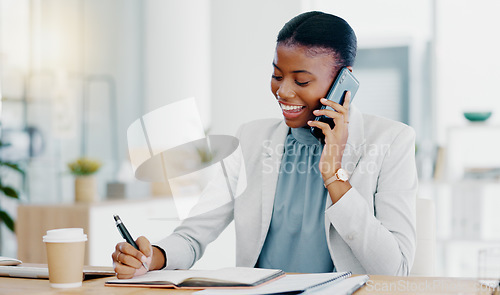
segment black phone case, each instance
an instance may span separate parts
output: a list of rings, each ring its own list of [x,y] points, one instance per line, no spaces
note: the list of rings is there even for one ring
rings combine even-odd
[[[345,93],[350,90],[351,94],[351,104],[359,86],[359,82],[353,75],[349,69],[344,67],[342,69],[333,83],[326,97],[326,99],[334,101],[342,105],[344,103]],[[332,129],[335,125],[333,119],[329,117],[323,115],[315,117],[315,121],[319,121],[324,122],[329,124]],[[316,127],[311,127],[310,130],[313,135],[317,138],[322,141],[324,139],[324,135],[321,129]],[[321,109],[327,109],[334,110],[328,106],[322,105]]]

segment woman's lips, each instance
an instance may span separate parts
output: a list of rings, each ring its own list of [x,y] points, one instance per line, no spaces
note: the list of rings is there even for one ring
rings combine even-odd
[[[288,119],[292,119],[300,116],[304,111],[306,107],[307,106],[295,105],[290,105],[279,102],[281,108],[283,113],[284,117]]]

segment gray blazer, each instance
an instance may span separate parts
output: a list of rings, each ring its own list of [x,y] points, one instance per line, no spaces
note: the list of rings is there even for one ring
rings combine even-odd
[[[334,206],[328,197],[325,212],[325,232],[332,261],[338,271],[351,271],[355,273],[386,275],[408,275],[413,263],[416,239],[415,224],[415,202],[418,182],[415,163],[415,134],[412,128],[404,124],[375,116],[363,114],[352,105],[350,113],[349,136],[342,160],[342,165],[349,173],[352,187]],[[186,219],[172,234],[158,243],[167,253],[167,269],[188,269],[201,257],[207,244],[215,239],[234,218],[236,237],[236,266],[255,267],[268,231],[272,215],[274,198],[284,145],[289,128],[281,119],[265,119],[251,122],[242,126],[238,133],[246,170],[247,189],[233,201],[197,217]],[[217,194],[217,187],[211,187],[203,193],[202,197],[207,199]]]

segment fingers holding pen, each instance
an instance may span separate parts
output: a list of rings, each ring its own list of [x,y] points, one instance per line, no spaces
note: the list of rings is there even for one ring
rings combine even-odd
[[[136,241],[136,244],[143,255],[139,259],[141,260],[143,267],[140,274],[142,274],[142,270],[146,271],[145,272],[149,271],[152,261],[153,257],[153,251],[152,246],[148,239],[144,236],[140,236]]]
[[[117,263],[115,263],[114,266],[114,270],[118,279],[129,279],[134,277],[137,271],[138,270],[134,268],[123,264]]]
[[[138,268],[140,268],[142,265],[135,257],[125,253],[128,249],[127,244],[129,243],[120,243],[116,245],[115,251],[112,254],[114,270],[116,274],[119,279],[125,279],[134,277],[135,274]]]
[[[140,236],[136,241],[136,243],[139,248],[140,252],[141,252],[147,257],[151,257],[152,255],[152,248],[151,244],[147,238],[143,236]]]
[[[135,269],[139,269],[142,265],[143,256],[145,260],[146,258],[141,252],[137,250],[131,245],[125,242],[117,243],[115,251],[112,255],[113,260],[118,263],[127,266],[131,267]]]
[[[115,248],[115,252],[111,255],[114,262],[114,269],[118,276],[123,275],[128,277],[132,271],[132,276],[143,274],[149,271],[149,266],[152,260],[152,250],[151,245],[145,237],[141,237],[135,242],[132,237],[121,220],[118,215],[113,215],[117,227],[121,235],[125,240],[126,242],[118,243]],[[138,242],[140,246],[139,248]]]
[[[147,266],[151,264],[152,260],[152,250],[148,240],[140,242],[138,238],[137,244],[141,243],[143,251],[148,252],[151,256],[146,256],[140,251],[134,248],[133,246],[126,242],[123,242],[116,245],[116,248],[112,255],[112,258],[114,262],[114,268],[115,272],[120,279],[125,278],[131,278],[136,276],[145,274],[148,270]]]

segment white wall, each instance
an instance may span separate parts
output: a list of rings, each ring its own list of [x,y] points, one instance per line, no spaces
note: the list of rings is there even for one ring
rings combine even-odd
[[[500,78],[500,42],[497,37],[500,24],[498,13],[500,9],[500,2],[488,0],[469,1],[463,0],[436,0],[436,7],[436,88],[436,127],[438,131],[438,139],[441,144],[445,142],[448,128],[454,126],[462,126],[468,123],[463,116],[463,111],[484,110],[493,110],[493,115],[487,123],[492,124],[500,124],[500,89],[498,85]]]
[[[414,1],[382,0],[376,1],[365,0],[351,1],[329,0],[304,0],[308,8],[312,10],[317,9],[337,15],[345,19],[352,26],[358,37],[359,46],[364,46],[366,39],[372,40],[378,37],[386,38],[391,36],[398,37],[429,38],[432,32],[432,17],[431,10],[432,0]]]
[[[28,57],[29,47],[27,19],[28,9],[28,1],[14,0],[2,0],[0,3],[0,17],[1,21],[0,30],[0,48],[1,52],[0,59],[0,63],[2,68],[6,67],[6,70],[11,70],[18,71],[27,67],[28,63]],[[3,95],[9,95],[8,88],[4,84]],[[2,78],[6,79],[3,75]]]
[[[270,92],[270,80],[276,35],[285,22],[300,12],[302,2],[298,0],[248,1],[216,0],[212,1],[197,0],[180,1],[148,0],[145,4],[144,12],[145,28],[144,71],[145,81],[144,104],[147,112],[173,101],[192,96],[197,97],[202,119],[212,134],[234,134],[240,124],[254,119],[272,117],[281,118],[281,112]]]
[[[144,4],[145,39],[143,55],[145,60],[144,67],[145,91],[142,98],[145,106],[145,113],[172,102],[189,97],[196,97],[199,111],[206,128],[211,124],[211,107],[210,44],[210,1],[202,0],[146,0]]]
[[[349,1],[331,0],[304,0],[304,7],[310,10],[320,10],[340,16],[348,22],[356,33],[358,41],[358,48],[372,48],[396,46],[409,46],[409,123],[415,130],[417,134],[417,141],[432,140],[433,110],[432,100],[429,96],[430,91],[426,82],[432,70],[425,68],[428,56],[428,47],[433,37],[433,15],[432,10],[433,0],[411,1],[387,0],[374,1],[368,0]],[[363,91],[363,84],[361,80],[360,95]],[[357,106],[364,111],[362,104]],[[356,63],[353,71],[356,73]]]
[[[211,53],[212,65],[211,69],[212,85],[212,126],[211,133],[218,134],[235,134],[241,124],[255,119],[273,117],[282,118],[281,111],[270,89],[270,84],[275,45],[277,34],[285,22],[301,12],[301,1],[297,0],[249,1],[217,0],[212,2],[211,13],[212,38]]]
[[[410,123],[417,129],[417,136],[422,136],[419,131],[429,132],[425,125],[432,121],[430,132],[435,134],[431,137],[440,145],[445,145],[447,128],[469,124],[462,115],[465,110],[492,110],[494,114],[488,123],[493,125],[499,123],[500,101],[500,91],[496,85],[500,77],[500,58],[498,54],[500,45],[494,29],[500,27],[500,20],[497,15],[500,8],[500,2],[488,0],[471,1],[461,0],[409,1],[387,0],[375,1],[303,0],[307,9],[319,9],[342,16],[351,24],[358,36],[359,46],[364,47],[400,40],[410,43],[413,47],[413,66],[422,67],[419,63],[427,41],[434,41],[434,54],[431,66],[433,82],[430,100],[425,89],[419,89],[421,74],[425,69],[417,69],[413,71],[411,85]]]

